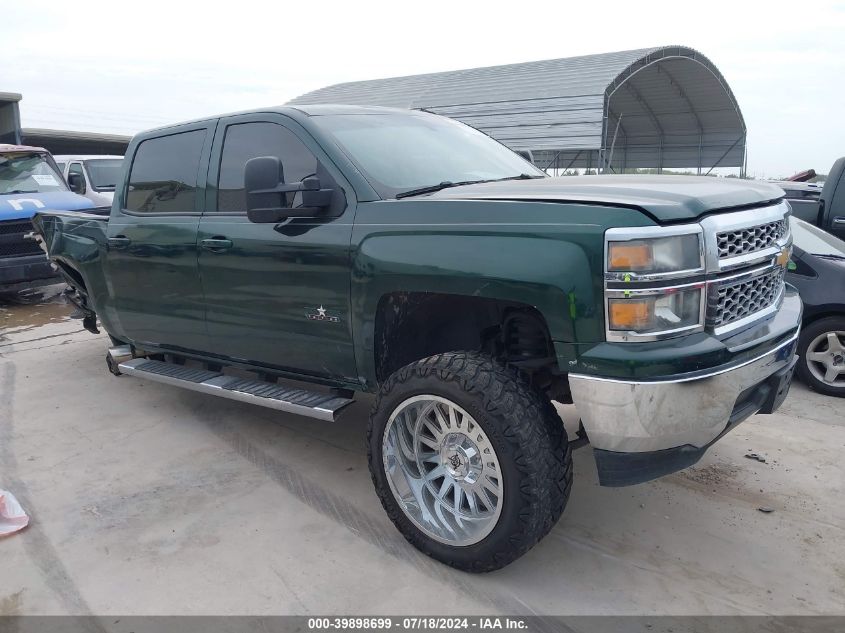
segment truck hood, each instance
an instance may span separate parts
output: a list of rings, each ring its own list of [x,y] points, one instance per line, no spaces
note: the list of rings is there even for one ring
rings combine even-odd
[[[784,193],[779,187],[765,182],[735,179],[703,177],[610,175],[612,176],[568,176],[542,179],[514,180],[468,185],[442,190],[431,195],[428,199],[452,200],[463,199],[496,200],[522,200],[587,203],[640,208],[661,222],[674,222],[694,220],[704,214],[725,209],[763,204],[783,197]]]
[[[89,209],[93,207],[92,201],[80,195],[67,191],[58,191],[54,192],[11,194],[0,194],[0,220],[29,219],[37,212],[50,210],[65,211],[73,211]]]

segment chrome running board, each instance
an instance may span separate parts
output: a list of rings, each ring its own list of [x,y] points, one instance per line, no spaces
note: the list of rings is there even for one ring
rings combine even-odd
[[[119,363],[119,368],[122,374],[139,377],[200,392],[327,421],[334,421],[339,411],[346,406],[352,403],[353,399],[299,389],[292,389],[273,383],[226,375],[219,372],[187,367],[170,363],[142,358],[137,358]]]

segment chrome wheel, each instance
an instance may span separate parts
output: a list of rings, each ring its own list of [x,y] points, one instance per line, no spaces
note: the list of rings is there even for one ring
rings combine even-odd
[[[845,343],[845,331],[833,331],[821,334],[813,339],[807,347],[806,358],[806,363],[809,370],[816,379],[832,387],[845,388]]]
[[[453,402],[435,395],[420,395],[405,400],[392,413],[386,426],[382,441],[384,469],[393,495],[403,512],[428,536],[440,542],[456,546],[466,546],[479,542],[493,530],[501,514],[503,489],[500,466],[495,450],[487,435],[473,417]]]

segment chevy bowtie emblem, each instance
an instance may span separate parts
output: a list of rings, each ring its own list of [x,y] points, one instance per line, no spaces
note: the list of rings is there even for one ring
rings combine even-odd
[[[791,247],[783,247],[778,254],[776,259],[776,263],[781,267],[786,268],[791,257]]]
[[[309,320],[336,323],[340,322],[340,317],[335,315],[329,314],[327,309],[320,305],[319,307],[311,308],[306,308],[306,316]]]

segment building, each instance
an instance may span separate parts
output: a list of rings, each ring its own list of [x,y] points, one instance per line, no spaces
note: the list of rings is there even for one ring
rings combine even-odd
[[[19,103],[23,97],[17,93],[0,92],[0,143],[23,144],[47,148],[52,154],[103,155],[124,155],[131,137],[130,136],[74,131],[27,128],[21,128]]]
[[[717,167],[737,168],[744,174],[746,155],[746,129],[741,110],[723,75],[705,55],[681,45],[660,47],[403,77],[352,82],[329,86],[297,97],[290,104],[334,103],[423,109],[463,121],[527,156],[544,169],[592,168],[616,173],[634,168],[691,169],[704,174]]]

